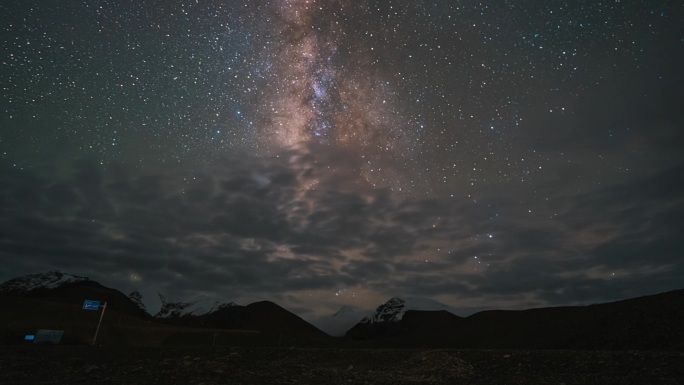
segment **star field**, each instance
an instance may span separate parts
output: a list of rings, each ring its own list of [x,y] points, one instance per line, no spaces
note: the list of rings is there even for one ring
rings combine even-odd
[[[367,305],[404,291],[463,303],[464,308],[521,304],[513,298],[492,300],[497,293],[518,294],[527,304],[566,303],[600,295],[575,294],[563,283],[568,276],[588,279],[623,277],[617,287],[585,283],[620,296],[648,269],[665,268],[661,289],[683,272],[670,258],[681,255],[681,242],[666,234],[678,222],[669,216],[683,208],[667,177],[681,166],[684,41],[684,5],[671,1],[418,1],[284,0],[262,1],[176,0],[116,1],[34,1],[0,5],[0,142],[5,208],[12,202],[25,209],[7,209],[5,227],[21,217],[32,223],[97,223],[96,238],[137,243],[135,259],[120,259],[123,248],[107,261],[137,277],[136,282],[169,282],[167,278],[146,276],[139,265],[154,265],[142,239],[168,242],[170,258],[201,260],[215,245],[225,258],[206,266],[231,266],[256,253],[264,256],[264,265],[219,293],[279,295],[296,307],[303,296],[326,302],[330,296]],[[653,260],[618,256],[621,242],[636,234],[665,246]],[[55,251],[8,251],[1,258],[27,257],[39,266],[57,265]],[[149,228],[130,227],[139,215],[167,215],[171,207],[180,211]],[[28,196],[23,207],[20,187],[65,189],[52,197]],[[536,269],[544,272],[537,288],[508,284]],[[9,250],[24,243],[16,228],[0,239]],[[185,225],[184,215],[208,218],[206,226]],[[473,282],[456,284],[440,273],[473,278]],[[81,197],[77,207],[93,209],[86,215],[69,205],[71,195]],[[29,262],[0,271],[4,274],[28,268]],[[135,206],[151,196],[159,207]],[[284,278],[281,287],[254,284]],[[221,216],[232,213],[243,220],[239,225]],[[159,262],[171,271],[182,271],[174,262]],[[31,209],[53,199],[55,208]],[[185,231],[166,229],[169,221]]]

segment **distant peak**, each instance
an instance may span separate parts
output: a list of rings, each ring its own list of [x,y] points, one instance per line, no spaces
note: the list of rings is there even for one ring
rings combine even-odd
[[[340,307],[332,316],[334,317],[338,317],[343,315],[349,312],[349,307],[345,305],[345,306]]]
[[[222,303],[216,302],[217,306],[215,306],[214,310],[220,310],[228,308],[236,307],[241,306],[232,301],[227,303]]]
[[[142,295],[138,290],[135,290],[129,294],[128,298],[135,303],[138,307],[139,308],[144,311],[147,312],[147,310],[142,300],[143,296]]]
[[[411,297],[401,298],[396,296],[391,298],[385,303],[379,306],[373,314],[364,318],[360,323],[369,324],[380,322],[397,322],[401,320],[406,312],[410,310],[430,311],[445,310],[455,314],[455,310],[449,306],[434,300],[426,298]]]
[[[252,308],[258,308],[281,309],[283,308],[279,305],[271,301],[266,300],[264,301],[260,301],[249,304],[247,307]]]
[[[216,301],[212,302],[206,299],[189,302],[169,302],[160,292],[158,295],[162,302],[161,310],[154,316],[157,318],[177,318],[189,316],[196,316],[207,315],[224,309],[241,306],[233,302],[224,302]]]
[[[374,314],[364,318],[361,323],[394,322],[401,321],[404,313],[405,301],[398,297],[392,297],[391,299],[377,308]]]
[[[65,284],[73,283],[77,282],[90,281],[89,278],[62,272],[61,270],[55,270],[44,273],[32,274],[11,279],[1,284],[0,285],[0,292],[5,293],[24,293],[39,289],[53,289],[61,286]]]

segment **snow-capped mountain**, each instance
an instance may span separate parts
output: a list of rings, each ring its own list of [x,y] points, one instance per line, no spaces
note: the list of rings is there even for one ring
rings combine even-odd
[[[339,309],[331,316],[336,317],[344,317],[349,314],[352,310],[349,306],[344,305]]]
[[[147,313],[147,309],[142,300],[143,296],[142,295],[138,290],[135,290],[129,294],[128,297],[132,302],[136,304],[139,308]]]
[[[157,318],[178,318],[188,316],[200,316],[210,314],[222,309],[239,306],[233,302],[228,302],[212,301],[204,299],[190,302],[170,302],[161,294],[158,295],[162,303],[160,310],[154,317]]]
[[[440,339],[439,334],[444,333],[450,333],[463,322],[463,318],[455,314],[456,309],[432,299],[412,297],[401,298],[394,297],[378,307],[374,313],[364,318],[345,333],[345,337],[355,340],[366,340],[380,338],[395,338],[399,336],[418,338],[428,337]]]
[[[371,324],[383,322],[396,322],[401,321],[405,313],[410,310],[427,311],[437,311],[444,310],[456,315],[456,309],[431,299],[414,297],[408,297],[404,299],[397,297],[393,297],[384,304],[379,306],[374,313],[364,318],[359,322],[362,324]]]
[[[89,281],[89,278],[65,273],[59,270],[55,270],[44,273],[33,274],[11,279],[1,284],[0,285],[0,293],[13,293],[11,294],[26,293],[38,289],[53,289],[61,286],[64,284],[85,281]]]
[[[331,336],[342,336],[362,318],[370,312],[367,308],[364,309],[350,305],[344,305],[334,312],[334,313],[317,317],[311,320],[310,322]]]

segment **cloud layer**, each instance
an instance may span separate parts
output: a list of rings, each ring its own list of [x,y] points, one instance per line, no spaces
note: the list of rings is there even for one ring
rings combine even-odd
[[[458,197],[448,200],[434,198],[408,199],[384,189],[374,189],[353,172],[335,172],[357,168],[355,154],[302,146],[265,159],[242,154],[226,157],[196,173],[177,167],[99,169],[84,161],[67,174],[41,174],[9,168],[0,171],[0,254],[2,279],[57,268],[87,276],[124,291],[138,288],[161,292],[174,301],[207,297],[244,302],[270,298],[312,320],[333,312],[342,304],[371,309],[392,295],[429,296],[463,309],[464,314],[481,308],[534,306],[593,302],[642,295],[646,286],[653,293],[681,287],[684,215],[682,168],[588,192],[575,193],[550,185],[533,195],[511,188],[509,194],[493,193],[476,202]]]

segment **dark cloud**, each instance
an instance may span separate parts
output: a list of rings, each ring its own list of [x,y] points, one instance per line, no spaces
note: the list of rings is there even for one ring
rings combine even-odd
[[[5,262],[0,270],[3,278],[57,267],[101,279],[123,290],[138,286],[153,287],[173,298],[183,299],[209,295],[225,298],[281,299],[302,309],[312,305],[300,293],[334,291],[342,287],[363,287],[389,297],[399,293],[430,297],[447,296],[465,309],[495,304],[564,304],[621,298],[640,293],[637,288],[647,284],[652,292],[677,288],[683,271],[684,240],[678,234],[684,228],[683,167],[591,191],[574,194],[549,187],[543,204],[536,204],[533,211],[521,209],[531,197],[518,194],[479,202],[403,199],[387,190],[345,189],[342,177],[330,186],[319,176],[333,163],[312,167],[312,149],[290,151],[274,158],[229,157],[194,175],[181,168],[147,169],[116,168],[105,172],[80,164],[68,175],[43,175],[3,168],[0,183],[3,205],[0,223],[0,254]]]

